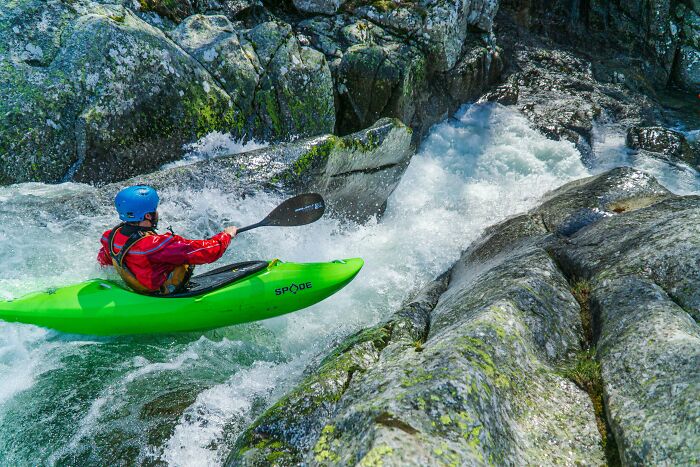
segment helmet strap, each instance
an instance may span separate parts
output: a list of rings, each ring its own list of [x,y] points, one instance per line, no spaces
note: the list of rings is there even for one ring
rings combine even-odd
[[[151,219],[144,219],[149,221],[151,223],[151,227],[148,229],[155,230],[156,230],[158,225],[159,217],[156,212],[150,212],[152,213],[147,213],[151,215]]]

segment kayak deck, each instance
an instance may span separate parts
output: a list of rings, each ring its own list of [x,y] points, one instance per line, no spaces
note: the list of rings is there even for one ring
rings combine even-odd
[[[159,295],[158,298],[177,298],[197,296],[215,290],[244,278],[268,267],[270,263],[266,261],[247,261],[249,262],[236,263],[218,268],[200,275],[196,275],[192,277],[186,290],[175,294],[167,295]]]
[[[0,320],[32,324],[74,334],[99,335],[122,335],[200,331],[279,316],[313,305],[332,295],[353,280],[364,264],[360,258],[321,263],[289,263],[274,261],[236,281],[200,294],[166,298],[138,294],[126,288],[123,284],[108,280],[94,279],[71,286],[35,293],[10,301],[0,301]],[[216,270],[235,269],[236,264]],[[198,278],[208,277],[204,274],[193,278],[196,284]]]

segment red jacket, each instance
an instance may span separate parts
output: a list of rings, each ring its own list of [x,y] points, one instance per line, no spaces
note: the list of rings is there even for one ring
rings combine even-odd
[[[211,263],[219,259],[225,252],[231,241],[231,234],[221,232],[206,240],[191,240],[169,233],[144,236],[134,244],[124,259],[126,266],[135,276],[141,284],[151,290],[158,290],[166,280],[168,275],[178,266],[185,264],[195,265]],[[97,261],[103,266],[113,265],[109,252],[109,239],[111,229],[104,233],[101,239],[102,247],[98,254]],[[116,254],[129,238],[120,231],[116,235],[113,242]]]

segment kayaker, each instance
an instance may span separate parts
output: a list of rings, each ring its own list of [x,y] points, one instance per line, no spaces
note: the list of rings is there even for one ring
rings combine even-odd
[[[233,226],[227,227],[221,232],[206,240],[196,240],[186,239],[171,232],[161,234],[157,233],[159,197],[155,189],[149,186],[140,185],[123,188],[115,198],[115,206],[122,223],[112,229],[105,231],[101,239],[102,247],[99,252],[97,259],[101,266],[113,266],[127,284],[137,292],[147,294],[171,294],[184,289],[192,274],[195,265],[211,263],[219,259],[227,249],[232,238],[236,236],[237,228]]]

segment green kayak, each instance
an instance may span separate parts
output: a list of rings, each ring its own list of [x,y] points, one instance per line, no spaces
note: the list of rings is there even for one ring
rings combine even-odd
[[[31,324],[74,334],[99,335],[122,335],[200,331],[279,316],[310,306],[323,300],[347,285],[358,273],[364,264],[362,259],[355,258],[323,263],[287,263],[276,260],[270,262],[258,261],[229,265],[192,278],[189,289],[182,293],[165,297],[149,296],[135,293],[121,283],[108,280],[94,279],[71,286],[33,293],[14,300],[0,302],[0,320]]]

